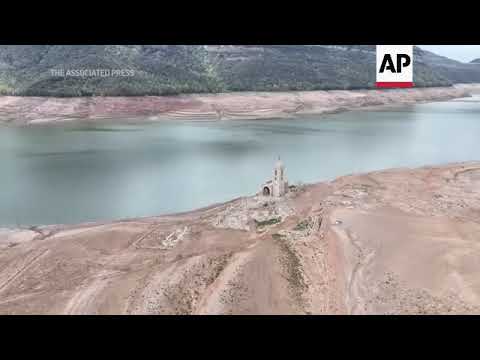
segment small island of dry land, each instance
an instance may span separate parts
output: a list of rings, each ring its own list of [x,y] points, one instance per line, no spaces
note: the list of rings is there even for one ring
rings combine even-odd
[[[480,313],[479,247],[480,221],[480,162],[471,162],[432,167],[395,169],[342,177],[330,182],[293,187],[287,195],[278,199],[260,196],[245,197],[186,213],[116,222],[70,226],[44,226],[0,231],[0,314],[476,314]]]

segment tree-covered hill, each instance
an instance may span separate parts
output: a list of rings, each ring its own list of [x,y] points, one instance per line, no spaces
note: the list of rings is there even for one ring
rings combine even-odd
[[[331,89],[357,89],[375,87],[375,46],[304,46],[300,45],[280,46],[220,46],[142,45],[1,45],[0,50],[0,94],[31,96],[85,96],[98,95],[125,96],[164,95],[186,93],[209,93],[235,91],[277,91]],[[414,63],[414,81],[417,86],[447,86],[454,82],[464,82],[468,79],[480,79],[480,70],[476,69],[475,75],[455,62],[443,64],[435,54],[421,51],[421,56]],[[106,69],[119,72],[127,70],[128,76],[73,76],[65,71]]]

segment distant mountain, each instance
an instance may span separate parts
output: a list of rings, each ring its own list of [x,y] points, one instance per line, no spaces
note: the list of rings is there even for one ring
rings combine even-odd
[[[453,83],[480,83],[480,66],[472,66],[472,63],[465,63],[450,59],[416,47],[414,53],[415,65],[420,62],[425,64],[431,68],[435,73],[447,79]]]
[[[31,96],[85,96],[98,95],[125,96],[162,95],[188,93],[210,93],[234,91],[272,91],[373,88],[375,83],[375,46],[306,46],[300,45],[278,46],[227,46],[139,45],[13,45],[0,45],[0,94],[9,94]],[[463,64],[417,48],[414,70],[414,82],[418,87],[448,86],[455,82],[480,82],[480,71],[468,64]],[[62,76],[60,70],[103,69],[126,70],[135,76],[104,76],[88,77]]]
[[[473,60],[469,63],[476,64],[480,64],[480,58],[478,58]]]

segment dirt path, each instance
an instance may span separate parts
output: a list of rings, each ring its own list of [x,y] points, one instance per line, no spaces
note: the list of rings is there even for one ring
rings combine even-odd
[[[348,310],[349,314],[364,314],[368,312],[367,305],[365,301],[366,293],[368,290],[364,284],[366,281],[366,273],[369,267],[372,263],[376,254],[376,250],[372,250],[366,253],[358,239],[356,234],[350,231],[347,231],[347,236],[353,246],[356,250],[358,255],[358,261],[355,265],[348,283],[348,289],[346,301],[348,305]]]
[[[27,258],[22,261],[21,265],[16,265],[17,269],[15,269],[13,275],[9,276],[3,283],[0,283],[0,295],[4,289],[5,289],[13,282],[38,261],[50,252],[50,250],[46,249],[45,250],[33,251]]]
[[[100,291],[108,284],[109,278],[96,278],[90,283],[86,286],[82,287],[73,295],[71,299],[66,306],[63,313],[68,315],[95,314],[95,301]]]
[[[231,258],[221,273],[211,285],[209,285],[202,295],[198,302],[198,304],[192,314],[216,314],[225,312],[225,306],[222,299],[223,292],[228,292],[238,273],[241,268],[248,260],[250,255],[248,251],[244,252],[238,253]]]

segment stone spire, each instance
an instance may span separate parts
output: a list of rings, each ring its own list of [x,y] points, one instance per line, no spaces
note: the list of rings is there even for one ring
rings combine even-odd
[[[275,164],[273,180],[270,180],[263,184],[262,187],[261,194],[265,196],[269,196],[280,197],[284,195],[284,194],[288,192],[288,182],[285,176],[285,169],[282,161],[278,155],[278,159]]]
[[[283,163],[278,155],[278,159],[275,165],[274,173],[273,186],[273,195],[278,197],[283,195],[287,192],[287,188],[288,186],[285,177],[285,169]]]

